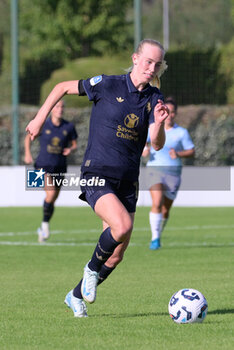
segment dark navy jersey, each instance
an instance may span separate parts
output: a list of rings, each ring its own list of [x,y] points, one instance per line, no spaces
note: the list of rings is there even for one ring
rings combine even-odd
[[[43,127],[42,131],[40,135],[40,151],[35,163],[35,168],[41,168],[45,169],[48,173],[55,173],[66,172],[66,166],[67,164],[66,159],[67,157],[63,155],[63,149],[69,146],[70,141],[77,139],[77,133],[73,124],[73,123],[66,121],[62,118],[60,126],[56,126],[52,123],[51,118],[48,118],[45,123]]]
[[[133,84],[129,74],[125,75],[111,76],[104,75],[91,78],[83,81],[83,86],[88,97],[93,103],[91,117],[88,143],[82,166],[82,173],[88,172],[120,179],[124,179],[132,181],[137,181],[139,174],[139,168],[141,155],[146,142],[147,132],[149,124],[154,122],[153,110],[159,99],[163,99],[161,92],[155,87],[153,87],[148,84],[143,91],[138,91]]]

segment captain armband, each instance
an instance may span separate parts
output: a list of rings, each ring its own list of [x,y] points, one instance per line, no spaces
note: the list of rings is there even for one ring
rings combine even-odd
[[[87,95],[83,86],[83,80],[82,79],[78,81],[78,86],[79,96],[86,96]]]

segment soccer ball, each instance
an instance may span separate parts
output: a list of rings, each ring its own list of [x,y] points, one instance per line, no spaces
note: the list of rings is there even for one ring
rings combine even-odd
[[[173,321],[180,324],[188,323],[203,322],[206,316],[208,309],[208,304],[205,298],[202,293],[194,289],[189,288],[180,290],[173,295],[170,300],[168,306],[168,310],[171,317]]]

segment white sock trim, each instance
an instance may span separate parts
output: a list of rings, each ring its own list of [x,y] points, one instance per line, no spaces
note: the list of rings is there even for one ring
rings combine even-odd
[[[42,222],[41,227],[42,231],[47,235],[45,236],[49,236],[50,234],[49,226],[49,222]]]
[[[160,238],[161,228],[162,217],[162,213],[154,213],[150,212],[149,215],[150,227],[151,225],[152,240],[154,240]]]

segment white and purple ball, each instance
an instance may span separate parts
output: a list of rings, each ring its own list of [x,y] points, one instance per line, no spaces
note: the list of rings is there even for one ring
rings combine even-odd
[[[181,324],[192,323],[199,323],[203,322],[207,314],[208,308],[208,304],[203,294],[197,290],[189,288],[185,288],[178,291],[172,296],[169,302],[168,309],[170,316],[174,322]]]

